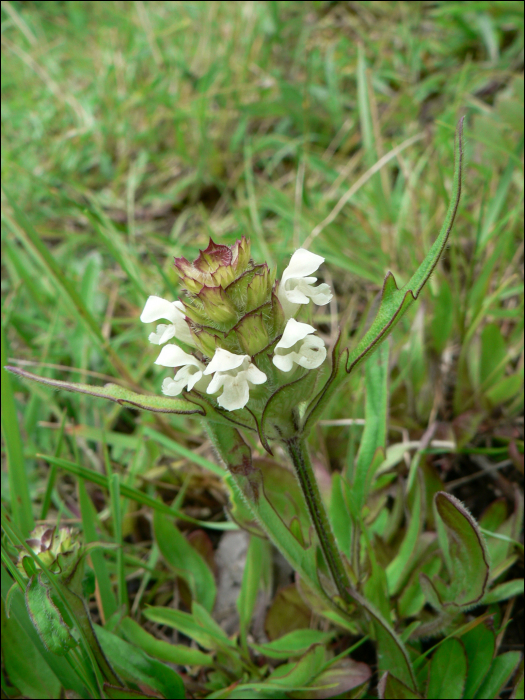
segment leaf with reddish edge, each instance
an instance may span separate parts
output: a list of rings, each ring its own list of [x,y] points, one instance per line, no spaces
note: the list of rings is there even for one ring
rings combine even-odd
[[[452,197],[440,233],[422,263],[406,285],[399,289],[392,273],[387,274],[384,281],[380,306],[377,314],[369,329],[353,349],[346,348],[334,362],[332,375],[310,405],[304,429],[304,434],[308,433],[313,423],[319,419],[330,398],[349,373],[353,370],[385,340],[406,311],[418,298],[421,291],[433,272],[447,243],[460,202],[463,153],[463,133],[464,117],[457,125],[455,145],[455,165],[453,179]]]
[[[378,693],[380,700],[384,700],[387,698],[390,700],[419,700],[422,696],[412,690],[389,672],[386,672],[381,678],[378,687]]]
[[[139,394],[115,384],[107,384],[102,387],[95,387],[85,384],[61,381],[39,376],[22,369],[11,366],[5,366],[7,370],[21,377],[58,389],[79,393],[88,394],[99,398],[103,398],[120,404],[124,406],[129,405],[144,410],[157,413],[194,414],[205,416],[206,412],[202,407],[196,405],[185,399],[160,396],[151,396]]]
[[[330,698],[337,697],[368,682],[372,674],[370,667],[365,662],[358,662],[351,659],[341,659],[322,672],[310,682],[312,687],[305,691],[295,691],[292,697],[319,700]]]
[[[486,544],[484,539],[475,520],[462,503],[456,497],[444,492],[438,492],[435,497],[436,509],[445,527],[449,544],[450,559],[453,567],[451,574],[452,585],[450,591],[450,596],[444,606],[450,605],[463,608],[478,603],[484,595],[488,580],[489,572],[489,565]]]

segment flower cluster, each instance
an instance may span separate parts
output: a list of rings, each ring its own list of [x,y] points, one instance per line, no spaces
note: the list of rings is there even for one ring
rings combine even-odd
[[[150,342],[164,346],[155,363],[159,365],[178,369],[174,376],[164,379],[162,390],[165,395],[176,396],[186,389],[217,395],[217,405],[229,411],[241,409],[249,402],[250,391],[267,382],[268,376],[259,366],[263,355],[270,355],[274,366],[281,372],[288,373],[297,365],[310,371],[320,366],[326,358],[326,348],[312,326],[294,319],[302,306],[312,300],[315,304],[326,305],[333,296],[327,283],[315,286],[317,278],[311,276],[325,259],[304,249],[296,250],[278,283],[266,264],[255,264],[251,258],[249,242],[244,237],[231,246],[216,244],[211,239],[208,246],[193,263],[183,258],[175,258],[175,265],[186,292],[185,299],[171,302],[156,296],[149,296],[140,319],[146,323],[165,319],[168,324],[159,324],[149,337]],[[193,354],[172,343],[164,344],[174,339],[193,349]]]

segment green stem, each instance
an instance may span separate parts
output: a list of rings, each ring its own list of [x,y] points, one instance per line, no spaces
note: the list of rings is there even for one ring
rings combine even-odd
[[[340,596],[347,603],[354,602],[350,592],[351,585],[328,518],[315,477],[305,441],[297,436],[283,442],[284,446],[294,465],[301,489],[305,498],[309,512],[319,540],[323,554]]]

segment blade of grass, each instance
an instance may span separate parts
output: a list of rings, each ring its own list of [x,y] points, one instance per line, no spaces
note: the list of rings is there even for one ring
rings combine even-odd
[[[136,385],[133,378],[116,352],[102,334],[99,324],[89,311],[73,285],[53,257],[24,213],[19,209],[10,193],[4,188],[4,193],[8,202],[14,213],[14,219],[4,212],[5,217],[16,236],[24,243],[32,246],[57,287],[61,290],[84,324],[89,333],[120,375],[133,385]]]
[[[129,605],[124,565],[124,556],[122,530],[122,516],[120,498],[120,474],[110,472],[109,460],[106,454],[106,464],[108,468],[109,480],[110,502],[113,524],[113,533],[114,541],[120,546],[116,553],[117,579],[117,599],[119,608],[124,607],[127,613]]]
[[[40,518],[41,520],[45,520],[51,503],[52,493],[55,485],[57,468],[56,465],[51,465],[47,480],[46,489],[42,503]],[[67,412],[64,410],[60,425],[57,443],[54,456],[59,457],[61,452],[63,441],[65,424],[66,420]]]
[[[235,530],[239,528],[234,522],[214,522],[202,521],[188,516],[181,512],[174,512],[172,508],[165,504],[160,499],[156,499],[131,487],[121,484],[120,489],[121,494],[137,502],[166,514],[173,516],[200,526],[205,528],[221,530]],[[92,470],[60,458],[40,454],[36,456],[56,465],[77,476],[91,482],[95,483],[109,491],[109,485],[107,477]]]
[[[1,330],[1,399],[2,403],[1,424],[2,434],[6,445],[8,476],[10,493],[12,516],[15,522],[24,536],[28,536],[29,532],[34,528],[34,521],[27,474],[23,453],[22,440],[19,428],[11,378],[4,368],[7,362],[6,357],[6,342],[3,324]]]
[[[99,549],[93,549],[89,554],[94,571],[102,608],[101,612],[105,620],[109,619],[117,609],[117,603],[113,592],[110,578],[107,569],[103,551]],[[96,529],[96,513],[91,500],[88,495],[84,480],[78,477],[78,498],[80,507],[84,537],[84,542],[87,544],[93,542],[100,541]],[[58,465],[53,465],[55,471]]]

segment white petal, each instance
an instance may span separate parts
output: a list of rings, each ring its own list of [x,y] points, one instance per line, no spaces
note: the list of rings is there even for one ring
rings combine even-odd
[[[299,248],[292,256],[289,264],[281,277],[283,284],[287,279],[305,277],[318,269],[320,265],[324,262],[324,258],[305,249]]]
[[[315,328],[308,324],[299,322],[292,318],[288,320],[288,321],[280,341],[276,346],[276,348],[290,348],[297,342],[304,339],[307,335],[315,332]]]
[[[150,296],[147,301],[140,318],[141,321],[147,323],[161,319],[167,319],[174,323],[176,319],[181,318],[181,313],[177,305],[182,303],[180,302],[171,302],[156,296]]]
[[[149,342],[155,344],[160,344],[160,338],[163,336],[157,332],[152,332],[148,337]]]
[[[313,302],[319,306],[327,304],[331,300],[333,296],[330,288],[328,284],[324,283],[315,288],[312,288],[310,292],[310,296]]]
[[[246,359],[250,359],[249,355],[240,355],[234,354],[222,348],[218,348],[215,353],[213,358],[204,372],[207,375],[218,371],[223,372],[235,369],[241,366]]]
[[[170,344],[163,347],[155,363],[156,364],[167,367],[177,367],[185,365],[192,365],[201,369],[203,369],[204,365],[191,355],[182,350],[181,348],[173,344]]]
[[[162,387],[162,393],[169,396],[176,396],[180,394],[183,389],[185,385],[185,381],[176,381],[170,377],[166,377],[163,382]]]
[[[249,390],[248,383],[242,376],[232,377],[225,376],[224,390],[220,397],[217,400],[218,404],[222,407],[230,411],[239,409],[245,406],[249,399]]]
[[[163,344],[172,338],[176,335],[176,328],[174,324],[164,325],[157,325],[157,334],[160,335],[158,344]]]
[[[314,369],[320,366],[326,358],[327,351],[321,338],[313,336],[305,339],[298,352],[290,354],[297,356],[293,358],[296,363],[307,369]]]
[[[171,324],[167,326],[162,324],[164,331],[160,331],[158,326],[155,334],[150,334],[149,338],[150,342],[157,344],[162,344],[171,338],[175,336],[180,340],[192,346],[196,346],[188,325],[185,319],[184,307],[181,301],[170,302],[157,296],[150,296],[147,301],[143,311],[141,315],[140,320],[147,323],[164,318],[170,320]]]
[[[300,304],[296,303],[293,303],[288,300],[288,292],[285,291],[283,283],[280,283],[278,289],[277,296],[282,308],[286,318],[290,318],[294,316],[300,307]]]
[[[209,394],[213,394],[218,392],[224,383],[226,375],[220,374],[222,373],[217,372],[213,377],[206,391]]]
[[[275,354],[272,360],[275,366],[282,371],[287,372],[291,371],[293,367],[293,356],[292,358],[293,352],[288,354],[284,355]]]
[[[180,381],[184,382],[184,386],[187,386],[188,391],[191,391],[194,386],[202,377],[202,371],[194,366],[190,365],[185,365],[176,373],[175,377],[175,381]]]
[[[262,384],[266,382],[267,378],[266,374],[260,370],[251,362],[248,369],[242,373],[246,379],[253,384]]]
[[[282,291],[286,298],[287,302],[294,304],[306,304],[310,302],[309,295],[305,295],[305,290],[298,285],[287,290]]]

